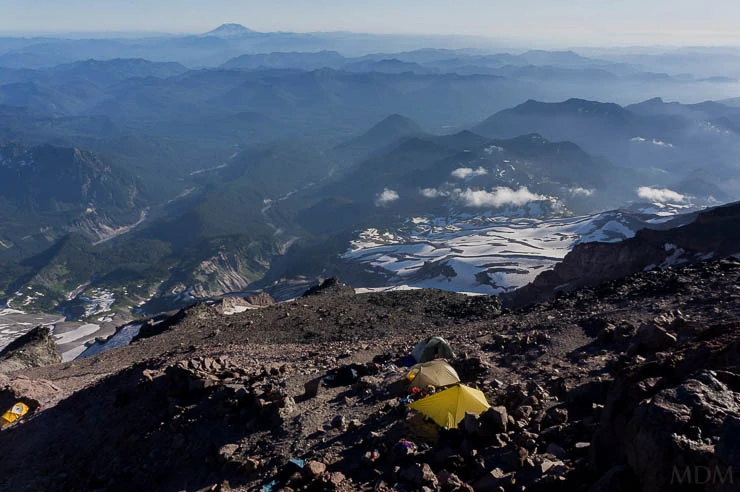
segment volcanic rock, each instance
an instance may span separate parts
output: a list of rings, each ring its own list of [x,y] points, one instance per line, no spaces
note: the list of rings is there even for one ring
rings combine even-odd
[[[491,427],[494,432],[506,432],[508,424],[508,413],[506,407],[500,406],[490,408],[484,413],[482,419],[485,422],[490,423]]]
[[[51,337],[51,329],[42,325],[40,325],[14,341],[6,347],[0,353],[0,375],[14,371],[35,367],[41,367],[61,363],[63,358],[56,345]]]
[[[663,351],[673,346],[677,343],[677,337],[666,330],[652,323],[647,323],[640,326],[627,351],[628,355],[632,355],[646,351],[651,352]]]
[[[37,395],[43,405],[25,423],[0,431],[0,445],[14,450],[0,462],[0,489],[147,490],[209,490],[215,486],[242,492],[272,484],[273,490],[440,490],[444,492],[478,490],[586,490],[637,491],[671,479],[671,461],[697,470],[736,467],[738,452],[740,361],[740,262],[726,258],[667,270],[642,272],[514,313],[497,313],[494,300],[432,290],[352,295],[326,293],[226,316],[207,303],[183,310],[151,330],[150,336],[102,355],[54,366],[26,370],[26,387],[46,379],[56,387]],[[477,416],[468,414],[458,428],[442,430],[406,404],[413,399],[406,377],[406,356],[418,341],[437,335],[449,341],[457,356],[449,362],[460,369],[465,383],[482,390],[492,408]],[[642,347],[643,356],[625,353],[639,326],[650,324],[679,339],[656,352]],[[21,387],[18,373],[0,383]],[[10,402],[23,392],[1,392]]]
[[[305,292],[302,297],[308,297],[320,295],[349,296],[355,295],[355,292],[353,288],[342,283],[340,281],[337,277],[332,277],[322,281],[319,285],[312,287]]]

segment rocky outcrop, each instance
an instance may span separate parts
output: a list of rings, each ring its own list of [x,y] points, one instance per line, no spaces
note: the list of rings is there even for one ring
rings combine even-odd
[[[252,309],[262,308],[275,305],[275,300],[268,294],[263,292],[258,294],[245,297],[231,296],[233,297],[225,297],[216,304],[216,310],[222,314],[229,315],[243,312]]]
[[[196,297],[203,298],[214,297],[226,293],[244,291],[255,278],[244,259],[239,254],[233,253],[219,252],[217,255],[201,262],[193,274],[196,280],[193,287],[193,293]]]
[[[51,337],[51,332],[50,328],[40,325],[21,337],[17,339],[0,352],[0,374],[8,373],[14,371],[35,367],[40,367],[60,363],[62,362],[62,357],[56,345]]]
[[[720,258],[740,253],[740,204],[732,204],[701,213],[692,224],[663,231],[643,229],[635,237],[618,243],[585,243],[577,245],[553,270],[541,273],[534,281],[512,293],[501,296],[505,306],[519,307],[548,300],[560,293],[569,292],[585,286],[591,286],[652,268],[664,267],[700,261],[709,258]]]
[[[596,468],[608,474],[614,466],[626,466],[644,490],[656,491],[693,490],[692,486],[703,486],[703,490],[720,491],[736,490],[740,483],[740,457],[737,432],[740,419],[740,336],[735,327],[715,326],[708,329],[696,340],[684,340],[683,346],[669,355],[665,352],[655,354],[655,350],[669,350],[679,333],[671,333],[663,327],[653,327],[651,331],[659,329],[664,333],[657,338],[662,341],[660,346],[642,345],[648,353],[647,361],[626,370],[624,375],[617,378],[609,391],[599,427],[593,441],[592,460]],[[663,344],[667,336],[673,336],[670,345]],[[643,339],[639,331],[635,338]]]
[[[303,297],[307,297],[319,295],[355,295],[355,292],[353,288],[343,283],[336,277],[331,277],[320,282],[320,284],[310,288],[303,294]]]
[[[253,295],[248,296],[244,299],[251,305],[261,307],[267,307],[276,304],[275,299],[267,293],[261,291],[260,293]]]

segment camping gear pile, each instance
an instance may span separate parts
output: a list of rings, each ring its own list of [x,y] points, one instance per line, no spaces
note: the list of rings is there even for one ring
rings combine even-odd
[[[457,427],[467,413],[478,415],[490,408],[484,394],[479,390],[463,385],[457,372],[444,358],[454,358],[454,353],[448,343],[440,337],[433,337],[428,340],[417,344],[411,354],[418,363],[411,368],[406,376],[412,393],[404,401],[410,408],[433,420],[439,426],[447,429]]]
[[[4,428],[14,423],[23,417],[28,413],[30,409],[24,402],[18,402],[3,414],[0,418],[0,428]]]

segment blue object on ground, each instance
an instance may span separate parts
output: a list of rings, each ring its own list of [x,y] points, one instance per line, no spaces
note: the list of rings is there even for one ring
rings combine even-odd
[[[406,355],[400,359],[398,365],[402,367],[409,367],[413,366],[418,363],[417,362],[414,358],[414,357],[410,355]]]

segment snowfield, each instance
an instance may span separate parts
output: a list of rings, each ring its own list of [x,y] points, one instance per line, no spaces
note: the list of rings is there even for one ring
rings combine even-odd
[[[2,308],[0,311],[0,351],[14,340],[41,324],[50,325],[64,321],[64,317],[59,315],[49,314],[28,314],[20,310],[9,308]]]
[[[132,323],[122,327],[116,331],[116,333],[104,341],[96,342],[88,347],[83,346],[82,350],[77,356],[77,358],[84,358],[99,354],[113,349],[129,345],[133,339],[138,335],[143,323]]]
[[[585,216],[549,219],[462,215],[447,218],[415,217],[408,220],[401,229],[390,231],[371,228],[363,231],[342,256],[344,260],[363,264],[366,272],[384,276],[387,287],[420,288],[432,288],[478,294],[497,294],[511,291],[530,282],[542,271],[550,269],[580,242],[616,242],[634,236],[636,231],[646,225],[646,220],[628,212],[614,211]],[[364,291],[371,287],[358,285]]]

